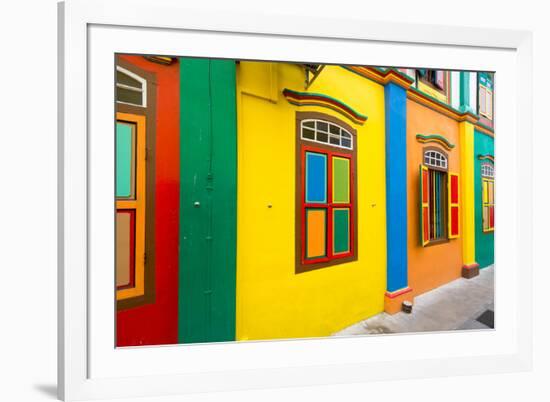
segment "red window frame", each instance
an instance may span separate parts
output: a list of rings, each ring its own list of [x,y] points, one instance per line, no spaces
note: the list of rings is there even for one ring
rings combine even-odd
[[[301,175],[300,179],[301,193],[301,260],[302,264],[307,265],[333,261],[352,256],[355,254],[355,206],[354,197],[355,193],[354,182],[354,158],[352,152],[343,152],[333,151],[315,146],[301,145]],[[327,155],[327,203],[310,203],[306,202],[305,176],[306,170],[306,152],[312,152]],[[306,258],[306,211],[310,208],[326,209],[326,256],[317,258]],[[333,157],[341,157],[349,160],[349,203],[334,203],[332,196],[333,195],[332,166]],[[333,210],[336,208],[349,208],[349,252],[333,254]]]

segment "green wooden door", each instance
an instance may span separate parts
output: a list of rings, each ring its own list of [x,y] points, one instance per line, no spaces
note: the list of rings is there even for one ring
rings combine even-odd
[[[236,246],[236,192],[237,154],[235,61],[226,60],[180,58],[180,226],[179,283],[179,343],[223,341],[235,340]]]

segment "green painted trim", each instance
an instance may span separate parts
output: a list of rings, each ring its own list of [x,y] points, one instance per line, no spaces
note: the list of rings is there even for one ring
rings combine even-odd
[[[421,140],[425,142],[433,142],[431,141],[437,142],[439,141],[443,142],[445,146],[449,149],[451,149],[455,147],[455,145],[451,143],[451,142],[441,135],[436,134],[426,135],[421,134],[417,134],[416,137],[417,140]]]
[[[441,101],[434,97],[416,88],[412,87],[409,90],[423,96],[448,109],[451,111],[461,115],[463,115],[467,114],[475,118],[475,119],[479,119],[479,115],[477,115],[471,111],[462,111],[453,107],[452,105],[446,103]]]
[[[460,71],[460,78],[459,82],[460,98],[459,96],[460,107],[459,109],[463,112],[468,112],[472,111],[470,104],[470,72],[466,71]]]
[[[313,97],[317,97],[325,99],[331,102],[345,110],[349,110],[350,112],[361,120],[367,120],[368,116],[360,113],[344,102],[337,99],[331,96],[325,94],[310,92],[300,92],[286,88],[282,91],[286,98],[286,93],[291,93],[289,94],[294,95],[301,96],[307,98]]]
[[[414,82],[416,78],[404,73],[400,71],[396,68],[391,68],[391,70],[404,79],[410,81],[411,84],[414,83]]]
[[[488,126],[480,122],[476,122],[475,125],[485,129],[494,133],[494,128]],[[482,134],[488,135],[487,134],[480,131],[477,132],[480,132]]]
[[[237,144],[236,101],[236,70],[234,61],[196,58],[180,58],[180,227],[178,341],[183,343],[235,341],[236,305],[236,236]]]

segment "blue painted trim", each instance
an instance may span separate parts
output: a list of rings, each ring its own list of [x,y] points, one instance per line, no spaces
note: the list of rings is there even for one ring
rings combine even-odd
[[[393,292],[408,286],[407,220],[407,187],[406,126],[406,90],[393,83],[388,83],[385,87],[385,119],[386,141],[386,204],[387,238],[387,292]]]

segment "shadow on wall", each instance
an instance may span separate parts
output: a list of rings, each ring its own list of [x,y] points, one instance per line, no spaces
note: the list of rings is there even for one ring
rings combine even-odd
[[[57,400],[57,385],[53,384],[35,384],[33,388],[46,396],[47,396],[53,399]]]

